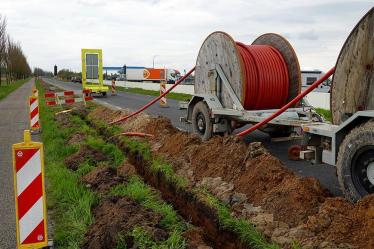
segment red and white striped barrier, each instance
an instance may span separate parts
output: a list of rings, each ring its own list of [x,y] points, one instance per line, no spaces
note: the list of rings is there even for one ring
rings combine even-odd
[[[92,101],[94,97],[90,96],[85,96],[91,93],[91,90],[87,89],[86,89],[82,91],[74,91],[54,92],[49,92],[45,93],[46,103],[47,106],[59,105],[68,104],[75,104],[73,103]],[[83,97],[73,97],[77,95],[81,95]],[[64,97],[65,98],[60,98],[60,97]]]
[[[41,126],[40,128],[39,113],[38,98],[34,96],[30,96],[29,99],[29,111],[30,127],[33,132],[35,132],[40,131]]]
[[[116,87],[115,80],[112,80],[111,87],[111,95],[116,95]]]
[[[24,133],[24,142],[13,145],[12,149],[13,155],[13,163],[14,185],[16,209],[17,246],[22,249],[25,248],[41,248],[47,246],[48,244],[46,213],[46,203],[44,183],[44,170],[43,147],[42,143],[32,142],[31,139],[30,131],[26,130]]]
[[[164,94],[166,91],[166,84],[165,82],[161,82],[160,85],[160,95]],[[160,101],[160,106],[163,107],[168,107],[167,102],[167,100],[165,96],[161,98]]]

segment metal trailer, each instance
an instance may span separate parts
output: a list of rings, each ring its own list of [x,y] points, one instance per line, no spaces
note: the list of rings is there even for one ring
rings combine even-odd
[[[215,64],[213,69],[209,70],[209,94],[195,94],[189,102],[187,106],[187,116],[182,118],[181,120],[192,124],[193,132],[200,136],[203,140],[207,140],[215,134],[230,134],[234,129],[246,124],[252,124],[260,122],[278,110],[273,109],[248,111],[244,109],[240,101],[231,86],[220,65]],[[303,104],[302,107],[289,109],[274,119],[270,121],[266,127],[262,127],[262,130],[274,137],[288,137],[293,134],[297,136],[301,136],[301,129],[302,125],[310,125],[315,123],[319,123],[323,121],[322,117],[317,114],[312,107]],[[223,88],[225,88],[234,104],[232,109],[224,107],[220,99],[220,94]]]
[[[374,193],[374,42],[374,8],[371,8],[366,15],[362,18],[349,35],[341,50],[337,60],[331,86],[331,103],[332,123],[326,123],[309,107],[293,108],[288,110],[268,123],[268,127],[264,127],[268,132],[277,131],[282,127],[285,135],[289,134],[290,130],[298,131],[302,136],[303,140],[300,159],[310,160],[314,163],[325,163],[336,166],[336,170],[340,186],[347,199],[351,201],[356,201],[366,195]],[[206,94],[195,94],[188,104],[186,120],[192,123],[193,129],[202,139],[208,139],[213,134],[230,133],[235,123],[258,123],[276,111],[274,110],[264,110],[248,111],[244,110],[227,77],[220,64],[213,63],[209,69],[204,69],[208,72],[209,86],[205,88]],[[221,96],[222,90],[232,101],[232,108],[223,107]]]

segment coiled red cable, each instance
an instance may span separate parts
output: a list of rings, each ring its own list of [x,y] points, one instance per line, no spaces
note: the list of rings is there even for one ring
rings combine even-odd
[[[267,45],[246,45],[237,41],[236,43],[244,65],[244,85],[245,83],[244,102],[243,107],[247,110],[273,109],[282,107],[286,102],[288,98],[289,84],[289,78],[287,65],[281,53],[276,49]]]

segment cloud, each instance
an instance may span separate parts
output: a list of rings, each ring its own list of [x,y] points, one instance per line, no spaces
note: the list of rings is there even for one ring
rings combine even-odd
[[[51,71],[55,63],[60,67],[80,71],[80,48],[103,48],[104,65],[114,66],[126,64],[130,65],[151,66],[153,55],[160,55],[154,60],[157,67],[188,69],[194,65],[200,47],[205,38],[213,31],[220,30],[227,32],[239,41],[250,43],[258,36],[267,32],[275,32],[287,37],[297,52],[302,68],[318,68],[326,70],[335,63],[336,58],[343,43],[351,30],[359,20],[372,6],[372,1],[316,0],[312,1],[294,0],[275,1],[233,0],[218,0],[212,1],[192,0],[69,0],[59,1],[37,0],[0,0],[0,12],[8,17],[8,31],[14,39],[20,41],[32,66],[38,66]]]

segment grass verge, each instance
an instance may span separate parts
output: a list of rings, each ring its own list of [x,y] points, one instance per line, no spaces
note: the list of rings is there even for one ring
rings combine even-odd
[[[160,91],[141,89],[143,88],[133,88],[117,87],[118,90],[123,92],[140,94],[154,96],[158,96],[160,95]],[[177,100],[182,101],[186,100],[191,99],[192,95],[188,94],[171,92],[167,96],[167,98],[173,99]]]
[[[7,96],[12,92],[19,88],[21,86],[30,79],[28,78],[26,79],[18,80],[8,85],[0,85],[0,100],[4,99]]]
[[[327,121],[331,122],[332,120],[332,116],[331,111],[326,109],[320,108],[315,108],[316,112],[322,116],[323,116],[323,118]]]
[[[42,136],[45,148],[46,175],[48,179],[48,208],[53,210],[52,217],[54,221],[54,241],[56,248],[81,248],[88,226],[94,222],[94,218],[91,212],[93,206],[98,204],[103,195],[95,194],[82,184],[80,178],[95,168],[93,162],[86,161],[79,165],[77,171],[68,170],[63,162],[66,157],[78,151],[79,146],[83,144],[101,152],[108,156],[108,162],[99,162],[98,166],[102,163],[106,163],[115,168],[122,164],[125,158],[122,152],[118,147],[99,138],[97,132],[77,115],[68,115],[70,125],[57,126],[54,113],[56,109],[45,106],[43,97],[40,101],[40,111],[42,119],[43,132]],[[140,178],[133,176],[125,183],[116,185],[106,195],[126,196],[143,206],[162,216],[160,225],[168,231],[169,235],[166,240],[156,242],[145,228],[136,225],[128,234],[118,234],[118,242],[116,248],[121,249],[126,248],[126,237],[131,237],[131,239],[138,248],[152,248],[156,249],[167,248],[179,249],[186,248],[186,242],[182,234],[189,226],[177,214],[173,207],[163,202],[159,194],[147,185]],[[82,144],[66,145],[72,134],[85,133],[85,138]],[[44,96],[44,88],[37,82],[40,96]],[[111,130],[112,134],[117,131]]]
[[[40,108],[41,124],[43,128],[42,138],[45,149],[45,167],[47,180],[47,192],[48,208],[53,210],[52,217],[54,221],[54,231],[53,235],[54,243],[56,248],[79,248],[83,240],[88,226],[92,223],[93,219],[91,208],[98,200],[95,194],[88,190],[80,183],[78,174],[74,173],[66,168],[63,162],[65,157],[77,151],[77,146],[71,145],[66,145],[66,140],[73,129],[58,127],[54,119],[54,111],[44,105],[44,89],[37,80],[37,87],[39,91],[40,101]]]

